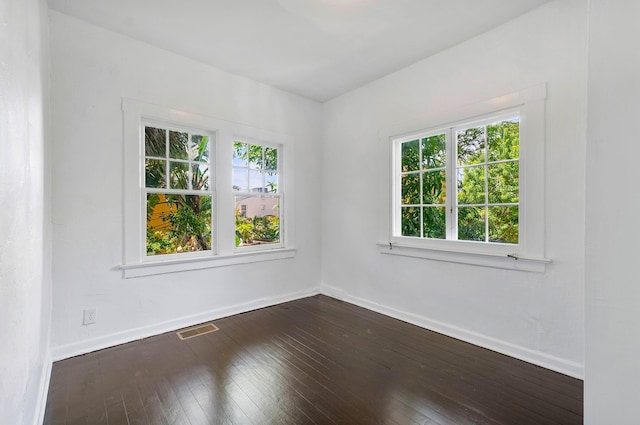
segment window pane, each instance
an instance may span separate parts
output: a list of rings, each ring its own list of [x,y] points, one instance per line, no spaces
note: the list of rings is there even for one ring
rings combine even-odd
[[[475,166],[459,169],[458,170],[458,204],[485,204],[485,166]]]
[[[189,159],[189,139],[187,133],[174,131],[169,131],[169,152],[170,158],[175,159],[181,159],[185,160]]]
[[[208,164],[191,164],[191,169],[192,189],[197,190],[209,190],[210,185],[209,182],[209,168]]]
[[[263,164],[263,150],[262,146],[254,145],[248,145],[248,150],[249,168],[256,169],[262,168]]]
[[[517,206],[498,206],[496,207],[489,207],[489,241],[493,242],[517,244],[519,234],[518,217],[519,211]]]
[[[274,193],[278,192],[278,178],[277,174],[270,175],[268,172],[265,176],[265,183],[266,191],[270,193]]]
[[[242,167],[248,167],[247,159],[248,161],[247,148],[247,144],[239,142],[234,142],[233,147],[233,166]]]
[[[419,149],[418,140],[402,143],[402,168],[401,172],[414,171],[419,169]]]
[[[488,166],[488,192],[489,203],[517,203],[519,199],[519,161],[505,162],[507,163],[492,164]]]
[[[145,127],[145,155],[155,157],[166,157],[166,130],[152,127]]]
[[[458,210],[458,240],[477,241],[485,241],[485,207],[460,207]]]
[[[420,211],[419,207],[403,207],[401,210],[401,231],[402,236],[407,236],[420,237],[421,234],[420,229]]]
[[[422,164],[423,168],[441,168],[446,166],[446,145],[445,134],[441,134],[422,139]]]
[[[209,136],[193,135],[191,137],[191,152],[190,159],[195,160],[193,161],[208,162],[209,160]]]
[[[159,194],[147,194],[146,247],[147,255],[171,254],[198,251],[211,250],[212,223],[211,196]]]
[[[280,242],[280,197],[275,197],[255,196],[249,195],[245,196],[239,195],[235,195],[235,209],[236,223],[235,227],[236,237],[236,246],[247,246],[260,245]]]
[[[446,207],[423,207],[423,221],[424,237],[431,238],[446,239]]]
[[[471,128],[456,133],[457,143],[457,161],[459,166],[483,163],[485,160],[485,129],[483,125],[482,127]]]
[[[145,159],[145,187],[154,188],[166,188],[166,161]]]
[[[422,174],[423,178],[423,204],[446,204],[446,176],[445,171],[436,171],[434,172],[426,172]]]
[[[496,161],[510,159],[517,159],[519,156],[519,126],[518,117],[510,121],[505,121],[493,124],[487,126],[487,138],[489,161]]]
[[[274,173],[277,171],[277,149],[267,147],[264,149],[265,163],[265,170]]]
[[[249,191],[254,192],[263,193],[264,191],[263,177],[263,173],[259,171],[255,170],[249,170]]]
[[[170,183],[172,189],[189,189],[188,185],[190,178],[189,167],[187,163],[170,162]]]
[[[244,168],[233,168],[233,189],[237,191],[248,191],[249,186],[248,185],[248,169]]]
[[[414,174],[402,175],[402,200],[401,204],[420,204],[420,183],[419,174],[415,173]]]

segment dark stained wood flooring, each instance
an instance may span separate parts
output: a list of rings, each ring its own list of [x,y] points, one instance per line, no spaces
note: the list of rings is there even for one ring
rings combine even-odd
[[[49,425],[68,424],[112,425],[301,424],[375,424],[508,425],[583,424],[583,385],[581,381],[354,306],[323,296],[316,296],[214,321],[220,331],[182,341],[173,332],[57,362],[53,366],[44,424]]]

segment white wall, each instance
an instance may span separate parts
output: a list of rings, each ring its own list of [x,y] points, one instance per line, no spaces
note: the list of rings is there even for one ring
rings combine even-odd
[[[584,332],[584,201],[587,1],[583,0],[554,1],[500,27],[324,104],[324,126],[322,159],[323,205],[322,281],[329,291],[345,291],[347,300],[383,310],[450,333],[574,375],[582,375]],[[376,212],[388,208],[388,147],[378,140],[380,130],[435,113],[479,102],[530,87],[544,82],[548,85],[546,124],[546,217],[531,217],[546,220],[546,256],[554,260],[544,273],[528,273],[378,254],[375,243],[385,240],[386,222],[381,225]]]
[[[632,0],[591,0],[589,34],[588,132],[586,177],[587,181],[586,204],[586,333],[585,425],[613,424],[628,425],[639,423],[637,409],[640,404],[640,392],[637,384],[640,379],[640,338],[637,331],[640,321],[640,281],[637,268],[638,254],[640,197],[638,193],[638,168],[635,164],[636,158],[640,157],[640,141],[635,129],[640,115],[640,81],[638,77],[640,66],[640,52],[638,45],[640,30],[637,20],[640,15],[640,3]]]
[[[11,0],[0,3],[0,128],[0,235],[0,398],[0,424],[36,424],[46,389],[50,363],[48,358],[51,300],[49,260],[49,237],[47,187],[45,180],[45,138],[47,95],[47,19],[45,2],[36,0]]]
[[[258,305],[305,293],[319,285],[319,214],[318,210],[320,105],[245,78],[241,78],[61,14],[51,12],[53,186],[53,251],[54,304],[52,342],[55,358],[115,343],[191,321],[204,320],[208,317]],[[121,97],[133,99],[240,123],[291,136],[295,139],[296,222],[297,256],[290,259],[124,280],[119,269],[123,255],[122,228],[123,194]],[[97,308],[97,324],[82,327],[83,308]]]

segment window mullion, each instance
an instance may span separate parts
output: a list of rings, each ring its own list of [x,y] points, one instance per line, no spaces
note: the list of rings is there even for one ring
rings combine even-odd
[[[420,237],[423,238],[425,237],[424,224],[424,214],[423,199],[424,201],[423,192],[423,180],[424,176],[423,161],[422,145],[421,138],[418,138],[418,148],[419,152],[418,159],[419,183],[419,201],[418,203],[419,207],[420,233]]]
[[[485,212],[485,219],[484,223],[485,231],[485,242],[489,242],[489,213],[488,209],[489,201],[489,195],[488,191],[489,187],[488,181],[489,177],[488,162],[488,155],[489,155],[487,139],[488,136],[487,131],[487,126],[485,125],[483,126],[484,142],[484,172],[485,180],[484,178],[485,204],[484,208]]]
[[[165,133],[165,159],[166,157],[165,164],[165,176],[166,180],[165,184],[166,188],[170,188],[170,164],[169,160],[170,156],[170,141],[169,137],[170,131],[166,129],[164,129]]]
[[[457,193],[456,189],[457,185],[457,170],[456,166],[457,150],[457,145],[455,139],[455,129],[450,127],[446,133],[447,144],[446,142],[447,158],[446,174],[447,190],[446,214],[447,220],[447,232],[446,239],[451,240],[457,240]]]

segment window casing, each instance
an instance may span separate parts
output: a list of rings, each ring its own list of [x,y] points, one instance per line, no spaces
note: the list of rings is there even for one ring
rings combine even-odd
[[[390,208],[380,214],[381,224],[387,222],[388,235],[380,235],[379,253],[542,273],[550,260],[544,257],[544,169],[546,84],[540,85],[458,109],[437,111],[426,118],[419,118],[379,130],[380,139],[389,153],[389,179],[386,184],[381,181],[380,186],[389,185]],[[471,128],[483,127],[498,122],[509,122],[517,117],[519,130],[518,149],[505,157],[487,157],[469,164],[458,160],[456,136]],[[481,194],[480,199],[463,198],[456,183],[472,167],[499,177],[501,168],[510,168],[517,176],[517,188],[491,193],[491,182],[488,175],[476,181],[485,180],[485,192],[471,191],[475,195]],[[490,223],[479,219],[480,237],[474,239],[464,235],[467,229],[459,227],[458,213],[472,208],[481,209],[485,218],[501,207],[505,216],[512,216],[510,230],[507,225],[501,233],[492,228]],[[420,140],[413,146],[421,159],[406,169],[402,161],[402,143]],[[403,226],[402,218],[403,208],[413,207],[413,233],[409,232],[407,223]],[[414,191],[403,189],[402,179],[408,180],[413,173]],[[423,181],[431,182],[429,196],[425,197]],[[430,154],[425,157],[420,150],[426,146]],[[423,214],[426,208],[432,214]],[[435,184],[439,177],[441,185]],[[503,233],[504,238],[495,237]]]
[[[123,160],[124,182],[123,214],[124,218],[124,251],[122,269],[125,278],[281,259],[295,257],[293,215],[283,200],[286,188],[287,200],[291,200],[292,174],[287,161],[292,158],[293,140],[289,136],[189,112],[181,111],[123,98],[124,152]],[[261,157],[263,167],[256,169],[247,167],[247,171],[265,175],[260,191],[239,193],[234,187],[234,141],[242,141],[266,149],[269,161],[275,152],[276,164],[264,164],[264,152]],[[269,231],[274,235],[274,226],[259,226],[266,222],[277,222],[277,240],[262,240],[239,246],[236,237],[237,214],[237,195],[252,195],[258,200],[255,209],[261,218],[256,221],[262,236]],[[266,197],[278,205],[277,214],[267,208]],[[245,216],[252,213],[252,206],[247,204]],[[161,202],[165,205],[153,211]]]

